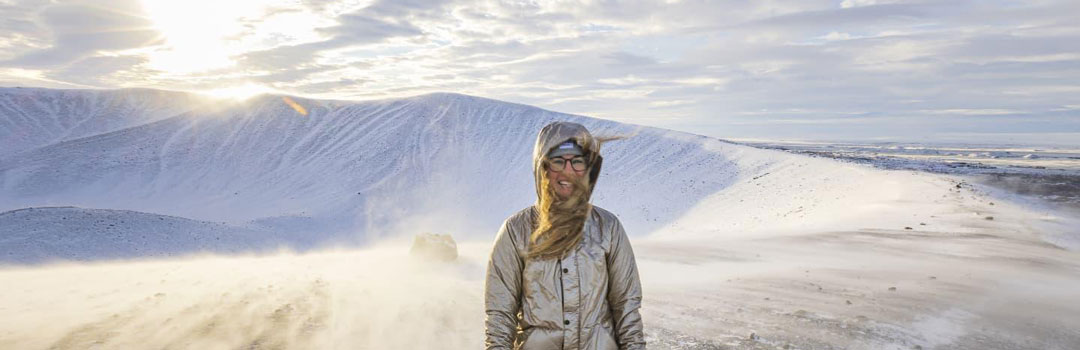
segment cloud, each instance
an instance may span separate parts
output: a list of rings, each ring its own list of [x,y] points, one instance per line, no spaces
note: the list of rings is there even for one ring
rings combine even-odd
[[[1080,46],[1080,25],[1070,14],[1080,12],[1080,2],[1051,0],[1008,4],[980,1],[839,1],[747,2],[743,1],[521,2],[486,0],[353,2],[308,0],[274,6],[256,15],[243,16],[245,29],[229,38],[235,66],[193,73],[146,69],[146,54],[158,48],[153,31],[132,3],[122,8],[82,3],[0,5],[0,27],[13,33],[0,41],[0,47],[19,53],[1,56],[0,81],[16,81],[36,71],[53,80],[106,87],[116,85],[188,89],[254,83],[307,96],[344,99],[397,97],[439,91],[480,95],[569,112],[722,136],[767,137],[774,135],[820,134],[824,137],[876,133],[893,137],[922,135],[957,127],[941,119],[968,119],[978,129],[1008,128],[1057,130],[1075,127],[1054,111],[1080,102]],[[827,122],[837,128],[812,127]]]
[[[144,57],[136,56],[124,56],[108,57],[100,56],[80,59],[60,69],[48,71],[47,76],[52,79],[61,80],[89,86],[106,86],[120,82],[115,79],[125,76],[122,72],[127,72],[127,76],[137,74],[137,67],[148,61]]]
[[[624,52],[615,52],[604,55],[604,58],[608,59],[614,63],[625,66],[640,66],[653,65],[658,62],[654,59],[647,57]]]
[[[0,64],[25,68],[46,68],[60,66],[93,55],[99,51],[112,50],[120,50],[150,46],[160,42],[160,34],[150,28],[152,24],[144,18],[134,15],[137,4],[129,2],[110,2],[110,8],[102,8],[89,3],[62,3],[45,7],[39,15],[42,25],[52,33],[53,40],[50,47],[28,52]]]
[[[307,93],[315,92],[316,93],[331,89],[335,89],[354,88],[362,86],[370,82],[369,80],[359,79],[337,79],[339,80],[323,81],[303,84],[293,87],[295,89],[302,92]]]
[[[280,46],[271,49],[248,52],[241,55],[239,65],[247,69],[272,71],[291,70],[304,67],[311,62],[315,60],[321,51],[343,47],[345,43],[335,40],[320,41],[293,45]]]
[[[335,40],[352,45],[380,42],[389,38],[415,36],[424,34],[419,28],[405,21],[393,21],[375,18],[365,14],[349,14],[339,17],[340,25],[321,30],[334,38]]]
[[[34,19],[37,13],[50,5],[53,1],[45,0],[26,0],[16,2],[8,1],[0,2],[0,13],[4,14],[0,19],[0,28],[7,32],[18,32],[24,34],[29,34],[40,31],[41,28]]]
[[[264,50],[254,51],[243,54],[240,58],[240,66],[251,69],[271,72],[272,76],[283,78],[284,82],[291,82],[316,72],[339,68],[343,64],[313,64],[329,51],[364,45],[381,43],[394,38],[419,36],[424,33],[421,29],[404,20],[382,19],[375,15],[387,12],[385,6],[395,10],[390,12],[400,12],[399,7],[384,5],[377,8],[373,6],[338,16],[336,25],[315,29],[327,39],[292,45],[284,45]]]

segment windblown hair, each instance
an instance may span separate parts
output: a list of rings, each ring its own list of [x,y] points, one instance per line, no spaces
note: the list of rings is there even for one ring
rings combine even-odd
[[[628,139],[637,135],[636,134],[620,135],[596,136],[593,137],[598,141],[598,144],[602,145],[608,142],[613,141]]]
[[[569,138],[573,141],[584,147],[589,167],[586,174],[573,180],[573,190],[568,199],[560,198],[552,187],[545,168],[537,168],[539,187],[538,215],[535,219],[533,231],[530,236],[530,247],[526,258],[535,259],[561,258],[576,248],[583,238],[585,221],[592,209],[589,202],[594,182],[589,179],[596,176],[594,166],[599,167],[601,158],[599,154],[600,146],[606,142],[628,138],[634,135],[592,136],[585,131],[584,139]],[[538,140],[538,148],[544,143]],[[542,151],[546,154],[549,149]]]
[[[533,231],[530,237],[530,248],[526,258],[535,259],[560,258],[577,247],[583,236],[584,223],[591,209],[589,202],[589,176],[582,176],[574,180],[573,190],[569,198],[563,199],[556,194],[545,171],[542,175],[541,186],[541,194],[538,207],[538,217]]]

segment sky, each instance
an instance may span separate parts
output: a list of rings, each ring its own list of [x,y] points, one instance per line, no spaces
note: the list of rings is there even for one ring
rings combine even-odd
[[[315,98],[357,100],[404,97],[434,92],[452,92],[527,104],[557,111],[731,139],[1005,143],[1080,146],[1080,1],[877,1],[873,0],[725,1],[526,1],[455,0],[287,1],[206,0],[0,1],[0,86],[67,88],[152,88],[189,91],[238,98],[265,91]]]

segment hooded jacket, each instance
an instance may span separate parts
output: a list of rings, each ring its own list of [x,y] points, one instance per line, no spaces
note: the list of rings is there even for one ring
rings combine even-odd
[[[560,259],[526,259],[530,243],[529,238],[538,218],[537,204],[510,215],[498,232],[487,269],[485,284],[485,349],[557,350],[608,350],[645,349],[643,327],[639,312],[641,301],[641,288],[634,255],[623,227],[614,214],[594,206],[584,223],[583,238],[577,247]],[[600,143],[579,123],[555,122],[544,127],[539,133],[533,153],[533,169],[539,199],[541,191],[542,162],[551,148],[572,139],[583,148],[589,161],[590,197],[599,175],[602,159],[599,153]]]

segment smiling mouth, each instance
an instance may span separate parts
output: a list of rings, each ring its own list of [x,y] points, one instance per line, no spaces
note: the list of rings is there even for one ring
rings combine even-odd
[[[568,189],[572,187],[572,184],[568,181],[560,181],[559,180],[558,185],[564,188]]]

